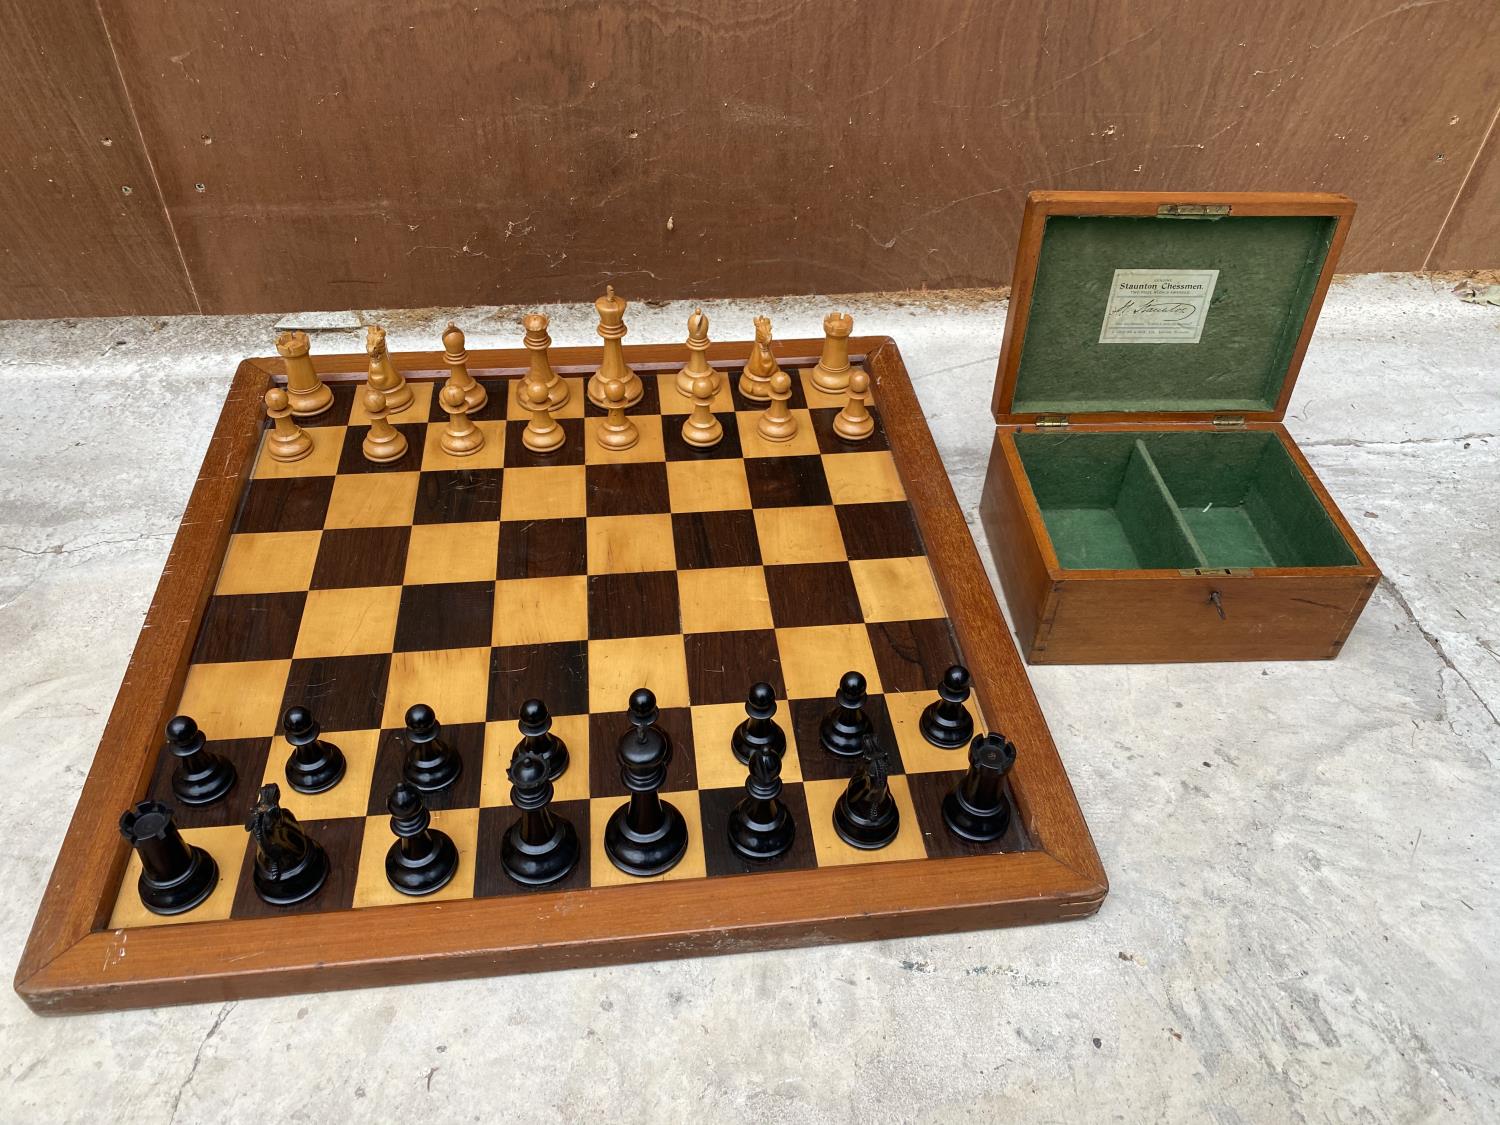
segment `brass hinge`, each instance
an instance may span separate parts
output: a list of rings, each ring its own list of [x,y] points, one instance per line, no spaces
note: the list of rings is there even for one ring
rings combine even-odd
[[[1226,204],[1207,205],[1197,204],[1163,204],[1158,207],[1157,217],[1199,218],[1210,217],[1219,217],[1231,214],[1231,206]]]
[[[1218,415],[1213,418],[1212,423],[1216,428],[1242,428],[1245,424],[1245,418],[1241,415]]]
[[[1062,414],[1044,414],[1037,417],[1035,424],[1039,427],[1050,427],[1055,428],[1062,427],[1066,427],[1070,424],[1067,416]]]
[[[1223,568],[1180,568],[1178,572],[1181,577],[1248,577],[1256,575],[1254,568],[1234,567],[1225,567]]]

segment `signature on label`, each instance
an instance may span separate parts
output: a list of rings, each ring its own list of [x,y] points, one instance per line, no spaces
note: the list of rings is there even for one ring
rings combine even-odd
[[[1163,301],[1150,298],[1127,298],[1114,304],[1109,310],[1108,317],[1113,323],[1154,324],[1168,325],[1191,323],[1199,312],[1199,306],[1194,303],[1178,301]]]

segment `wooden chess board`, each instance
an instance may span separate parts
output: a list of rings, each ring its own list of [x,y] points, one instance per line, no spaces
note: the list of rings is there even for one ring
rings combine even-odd
[[[708,451],[684,444],[679,429],[692,404],[673,389],[681,346],[626,347],[646,395],[630,412],[642,434],[635,449],[607,452],[591,436],[603,415],[583,393],[599,349],[553,349],[553,367],[571,383],[561,450],[538,456],[519,440],[527,416],[515,399],[525,351],[470,352],[469,369],[488,389],[480,453],[457,459],[440,450],[442,353],[395,355],[416,397],[393,421],[409,441],[402,459],[379,466],[363,459],[362,355],[315,357],[336,402],[306,426],[315,448],[305,460],[280,464],[264,452],[263,392],[284,379],[281,360],[246,360],[237,373],[17,975],[17,990],[40,1012],[125,1007],[515,972],[1049,921],[1094,913],[1107,890],[1099,861],[892,340],[854,338],[850,355],[871,374],[875,436],[851,446],[831,429],[840,403],[808,380],[818,341],[778,341],[774,352],[792,378],[797,437],[776,445],[756,433],[757,405],[734,387],[749,343],[716,343],[707,357],[728,376],[714,406],[726,438]],[[631,689],[653,689],[676,750],[662,794],[683,812],[691,832],[688,855],[666,875],[641,880],[618,871],[603,854],[604,820],[626,797],[615,754]],[[564,883],[533,890],[510,881],[499,864],[501,836],[514,817],[504,768],[518,739],[516,711],[530,696],[545,700],[572,755],[552,807],[578,828],[582,861]],[[431,898],[409,899],[388,886],[382,861],[392,839],[384,801],[400,776],[405,708],[427,702],[465,763],[457,785],[430,798],[435,823],[459,845],[459,875]],[[966,767],[966,753],[930,746],[916,725],[945,668],[958,661],[972,670],[977,728],[1003,731],[1020,750],[1008,787],[1018,816],[995,845],[967,845],[945,829],[938,806]],[[829,818],[853,764],[821,750],[816,729],[845,670],[868,677],[867,712],[889,754],[902,829],[888,848],[861,852],[839,839]],[[783,796],[798,825],[793,851],[764,865],[742,859],[728,846],[725,823],[746,779],[728,744],[750,683],[773,683],[788,737]],[[221,882],[202,906],[170,919],[147,913],[134,890],[140,862],[117,832],[119,813],[144,796],[172,804],[185,837],[216,857]],[[293,907],[270,907],[254,894],[245,821],[258,786],[269,781],[330,857],[331,876],[315,898]],[[189,713],[239,776],[227,799],[200,809],[174,804],[162,727],[174,713]],[[280,716],[293,703],[309,706],[349,764],[336,788],[308,797],[286,786]]]

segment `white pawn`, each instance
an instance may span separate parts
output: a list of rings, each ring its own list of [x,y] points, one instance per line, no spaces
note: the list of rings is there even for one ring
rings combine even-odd
[[[548,390],[543,382],[522,383],[518,390],[518,394],[524,407],[530,411],[531,418],[522,434],[523,445],[534,452],[549,453],[561,447],[565,439],[565,433],[562,427],[552,418]]]
[[[771,376],[769,389],[770,403],[766,410],[762,412],[757,422],[757,432],[766,440],[776,442],[790,441],[796,434],[798,427],[796,418],[791,412],[789,405],[791,394],[791,379],[784,371],[778,371]]]
[[[699,448],[715,446],[723,437],[723,427],[712,412],[711,408],[715,393],[713,382],[706,376],[700,376],[693,381],[691,387],[694,408],[682,427],[682,438],[689,444]]]
[[[623,384],[617,380],[610,380],[605,383],[604,391],[607,402],[608,415],[600,424],[597,431],[597,443],[607,450],[622,451],[634,447],[639,439],[639,428],[625,413],[625,392]]]
[[[400,459],[406,453],[408,446],[405,436],[387,421],[389,411],[386,394],[373,388],[367,388],[364,394],[365,409],[370,421],[370,427],[362,445],[363,454],[368,460],[378,463],[384,463]]]
[[[313,449],[312,437],[293,420],[288,392],[278,387],[272,387],[265,394],[266,413],[274,421],[274,428],[267,440],[268,453],[274,460],[282,462],[295,462],[307,456]]]
[[[854,371],[850,377],[848,400],[833,421],[833,429],[836,435],[847,441],[856,442],[868,438],[874,431],[874,421],[866,406],[868,398],[869,382],[868,374],[863,371]]]
[[[447,454],[457,457],[469,456],[479,451],[484,446],[484,436],[468,415],[469,404],[465,389],[457,383],[448,383],[442,387],[439,393],[440,403],[448,415],[449,421],[439,439],[440,448]]]

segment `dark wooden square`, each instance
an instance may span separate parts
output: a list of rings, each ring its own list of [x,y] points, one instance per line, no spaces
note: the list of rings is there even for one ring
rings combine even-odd
[[[772,684],[778,698],[784,698],[785,690],[775,633],[771,630],[741,630],[687,635],[684,640],[690,700],[694,705],[743,702],[752,684],[762,681]]]
[[[404,586],[401,593],[393,651],[410,651],[486,647],[490,644],[495,588],[491,582],[463,582]]]
[[[582,518],[502,522],[499,531],[497,575],[500,580],[556,577],[585,574],[587,570],[587,538],[586,521]]]
[[[797,752],[803,779],[809,781],[850,777],[859,762],[859,758],[841,758],[823,749],[819,741],[819,731],[823,718],[834,706],[831,692],[828,700],[794,700],[789,703],[791,726],[787,733]],[[866,698],[864,710],[870,720],[873,737],[888,753],[890,774],[904,773],[904,766],[886,705],[881,695],[873,694]],[[836,675],[831,688],[837,688]]]
[[[934,692],[948,666],[961,662],[947,618],[867,624],[867,628],[883,688],[889,692]]]
[[[704,790],[699,793],[705,859],[708,876],[739,875],[814,868],[817,864],[809,813],[802,784],[793,782],[785,784],[779,798],[789,811],[796,826],[792,847],[787,853],[774,859],[761,861],[746,859],[734,850],[728,839],[728,824],[731,811],[746,794],[742,788]]]
[[[331,475],[280,479],[252,480],[248,485],[235,525],[235,531],[241,533],[304,531],[321,529],[327,512],[335,478]]]
[[[587,641],[568,641],[555,643],[498,647],[492,649],[487,714],[489,720],[516,719],[522,703],[531,698],[543,699],[553,716],[588,713]]]
[[[507,420],[506,425],[504,468],[539,467],[566,465],[580,465],[585,464],[584,428],[582,419],[576,418],[553,419],[564,431],[564,443],[555,450],[545,453],[534,452],[525,446],[523,435],[530,421],[526,418],[521,420]]]
[[[924,547],[910,508],[904,501],[837,505],[836,513],[849,559],[870,559],[914,556],[924,554]]]
[[[459,777],[447,789],[423,794],[424,804],[432,810],[470,808],[479,805],[482,774],[486,766],[484,751],[485,728],[483,723],[442,724],[439,736],[462,757],[463,766]],[[403,779],[402,767],[409,747],[403,728],[381,730],[369,795],[368,814],[386,814],[389,795]]]
[[[672,513],[672,522],[677,566],[685,570],[759,565],[762,561],[754,515],[750,510]]]
[[[649,374],[641,377],[642,397],[636,405],[629,407],[627,413],[637,417],[660,414],[660,397],[657,379]],[[607,414],[606,410],[594,404],[587,396],[587,378],[584,382],[583,398],[586,417],[603,417]]]
[[[681,430],[689,415],[663,417],[663,445],[667,461],[689,461],[735,459],[743,455],[737,422],[732,412],[715,412],[715,416],[722,426],[722,437],[715,445],[704,448],[694,446],[684,440]]]
[[[743,367],[725,370],[725,375],[731,382],[731,392],[735,410],[739,412],[762,412],[769,404],[769,400],[753,400],[742,394],[738,389]],[[788,374],[791,380],[791,396],[787,404],[790,409],[801,409],[807,406],[806,397],[796,369],[783,366],[782,370]]]
[[[325,731],[367,730],[379,727],[382,716],[390,654],[376,654],[294,660],[291,665],[281,707],[282,716],[291,705],[309,708]],[[279,717],[276,730],[282,731]]]
[[[622,783],[617,748],[621,737],[634,731],[627,712],[592,713],[589,717],[589,784],[591,797],[628,797],[629,792]],[[686,791],[697,788],[696,762],[690,708],[661,708],[657,724],[672,742],[673,750],[662,792]]]
[[[749,458],[744,462],[751,502],[754,507],[794,507],[830,504],[830,494],[820,455]]]
[[[567,877],[543,887],[533,887],[517,883],[506,874],[501,859],[501,850],[504,836],[521,814],[511,806],[480,808],[475,877],[475,897],[533,894],[587,889],[590,883],[591,840],[590,833],[590,804],[585,800],[553,802],[549,807],[554,815],[571,823],[579,839],[579,856],[577,864]]]
[[[461,469],[424,472],[420,474],[413,522],[417,524],[494,521],[499,519],[503,475],[501,470]]]
[[[680,630],[679,598],[675,571],[660,571],[591,575],[588,580],[588,626],[590,639],[613,639],[627,637],[676,634]]]
[[[399,585],[403,579],[411,529],[407,526],[336,529],[323,531],[310,584],[311,589],[354,588]]]
[[[848,562],[767,565],[764,570],[774,623],[779,628],[859,623],[863,619],[861,606]]]
[[[301,428],[337,426],[346,426],[350,418],[356,394],[362,392],[363,384],[357,383],[329,383],[333,398],[330,406],[320,414],[310,417],[297,417],[293,419]]]
[[[384,473],[419,470],[423,459],[426,433],[426,422],[402,422],[391,424],[407,440],[407,448],[401,457],[387,462],[374,462],[365,457],[362,444],[369,431],[369,425],[351,426],[346,429],[338,467],[338,474]]]
[[[236,769],[236,781],[224,797],[210,805],[191,806],[181,803],[172,792],[171,777],[179,760],[167,750],[163,739],[146,793],[149,798],[162,801],[172,808],[178,828],[218,827],[243,823],[257,793],[264,775],[271,738],[216,740],[209,738],[205,748],[230,759]]]
[[[270,918],[290,914],[307,914],[352,909],[364,829],[363,817],[300,821],[303,830],[323,848],[328,858],[329,868],[327,879],[318,892],[303,902],[287,906],[276,906],[264,902],[255,891],[253,882],[254,842],[247,832],[246,854],[240,868],[231,915],[235,919]]]
[[[810,412],[813,428],[821,452],[827,454],[850,452],[865,452],[889,450],[890,444],[878,411],[870,410],[875,422],[874,431],[866,438],[856,442],[846,441],[835,432],[833,423],[842,408],[815,408]]]
[[[212,663],[285,659],[293,655],[306,596],[306,591],[278,593],[212,596],[207,604],[192,658],[192,663]]]
[[[1006,832],[997,840],[985,843],[971,842],[957,836],[949,830],[942,816],[942,801],[965,775],[964,769],[953,771],[908,773],[907,781],[928,857],[956,857],[994,854],[1029,850],[1030,846],[1008,785],[1005,792],[1011,803],[1012,817]]]
[[[586,511],[589,516],[609,516],[663,513],[671,511],[665,463],[661,462],[638,463],[588,465],[586,472]]]

